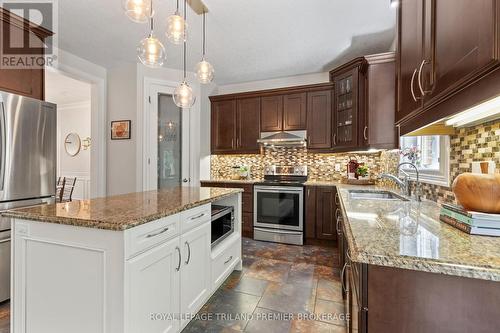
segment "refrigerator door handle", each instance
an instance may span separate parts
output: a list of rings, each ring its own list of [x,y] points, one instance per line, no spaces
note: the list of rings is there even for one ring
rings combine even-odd
[[[0,191],[4,191],[5,178],[6,156],[6,119],[4,102],[0,98],[0,109],[1,113],[0,118],[0,132],[1,130],[0,137],[1,142],[0,145]]]

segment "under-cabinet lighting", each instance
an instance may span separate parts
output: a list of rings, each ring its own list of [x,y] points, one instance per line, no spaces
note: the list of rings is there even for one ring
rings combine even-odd
[[[390,4],[392,8],[394,8],[398,7],[399,3],[399,0],[390,0]]]
[[[446,121],[446,125],[451,126],[457,127],[461,127],[467,125],[473,125],[477,123],[495,119],[500,117],[500,96],[496,97],[483,103],[466,110],[452,117]]]

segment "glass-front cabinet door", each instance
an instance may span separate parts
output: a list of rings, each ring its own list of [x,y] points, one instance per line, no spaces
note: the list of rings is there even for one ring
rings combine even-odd
[[[182,109],[176,106],[171,95],[162,94],[158,94],[158,138],[157,151],[158,157],[157,162],[158,178],[157,176],[158,185],[158,189],[168,188],[181,185],[182,181]]]
[[[334,138],[333,147],[355,147],[358,143],[358,134],[357,130],[358,120],[358,110],[357,101],[358,87],[357,71],[353,70],[341,75],[335,77],[335,91],[334,114],[334,127],[333,125]]]

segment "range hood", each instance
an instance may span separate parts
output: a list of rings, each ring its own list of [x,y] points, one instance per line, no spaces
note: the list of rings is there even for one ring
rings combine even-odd
[[[265,146],[305,146],[306,142],[306,131],[282,131],[278,132],[262,132],[261,137],[257,142]]]

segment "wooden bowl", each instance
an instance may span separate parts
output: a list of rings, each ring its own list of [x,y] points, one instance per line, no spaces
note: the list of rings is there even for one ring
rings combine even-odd
[[[487,213],[500,214],[500,175],[493,175],[479,174],[465,173],[458,176],[453,183],[452,188],[457,200],[466,210]]]

